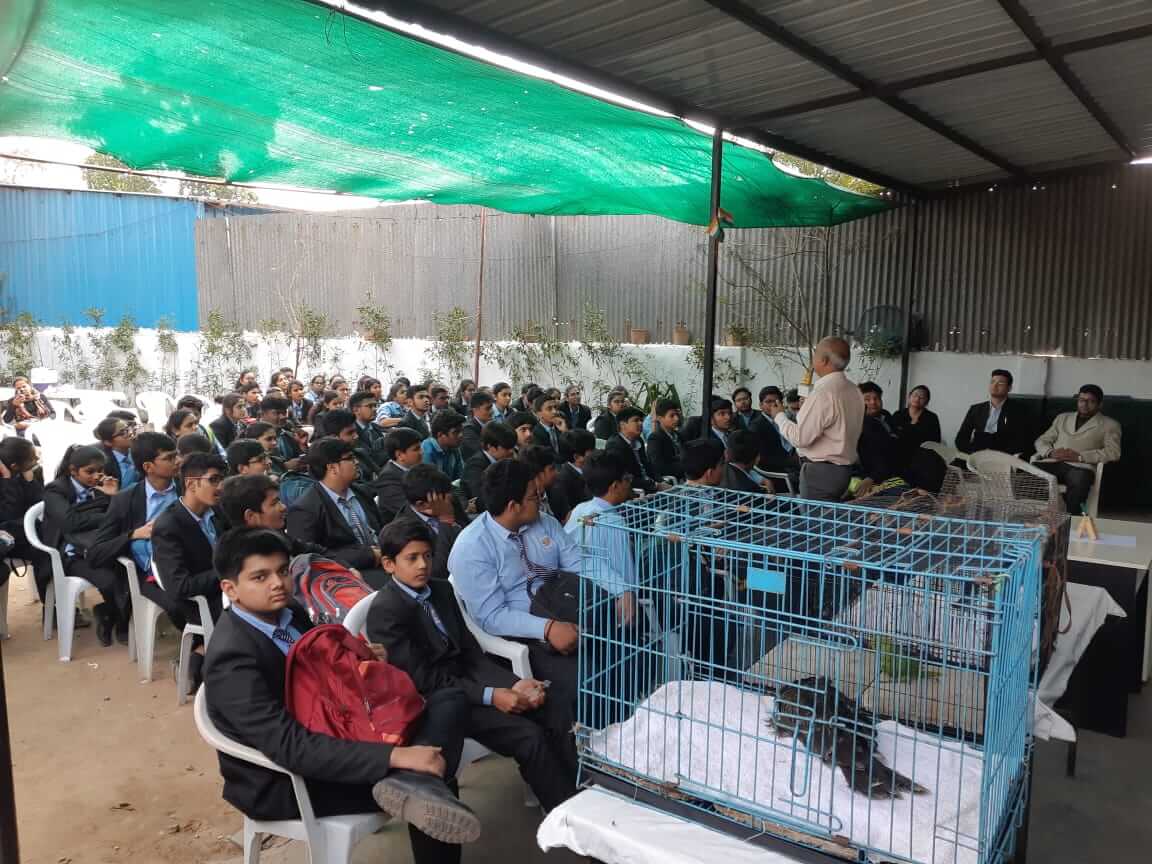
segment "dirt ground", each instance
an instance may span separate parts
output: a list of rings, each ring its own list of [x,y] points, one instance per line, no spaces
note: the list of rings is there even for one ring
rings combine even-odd
[[[241,817],[223,800],[215,755],[199,737],[192,719],[191,703],[178,707],[170,668],[179,640],[171,631],[158,641],[153,682],[142,685],[124,646],[100,647],[91,628],[78,631],[71,663],[58,662],[56,640],[45,642],[40,631],[40,610],[28,579],[13,577],[9,595],[9,627],[12,637],[3,643],[13,753],[22,864],[110,864],[171,862],[236,863],[242,854],[229,838],[241,829]],[[523,807],[523,790],[511,760],[489,759],[470,767],[462,779],[462,794],[486,824],[483,838],[464,855],[467,862],[506,861],[530,862],[544,858],[533,840],[540,812]],[[411,861],[405,831],[392,824],[359,846],[355,861]],[[294,843],[268,849],[260,859],[267,864],[294,864],[308,860],[302,845]],[[569,856],[552,854],[550,863]]]

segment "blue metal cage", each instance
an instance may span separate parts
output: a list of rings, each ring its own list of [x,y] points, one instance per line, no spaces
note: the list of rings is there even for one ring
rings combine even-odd
[[[946,864],[1001,862],[1010,855],[1027,796],[1044,529],[1033,526],[944,518],[688,485],[631,502],[582,526],[583,548],[579,721],[582,774],[723,822],[745,834],[769,833],[852,860]],[[639,601],[636,618],[628,623],[624,588]]]

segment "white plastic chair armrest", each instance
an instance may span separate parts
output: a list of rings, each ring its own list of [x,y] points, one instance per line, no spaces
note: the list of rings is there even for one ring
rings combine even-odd
[[[508,660],[514,673],[521,678],[531,678],[531,672],[528,646],[520,643],[487,633],[474,621],[456,590],[455,579],[450,575],[449,580],[452,585],[462,616],[469,631],[485,653]]]
[[[214,624],[207,598],[203,595],[195,595],[192,599],[196,604],[199,611],[203,633],[203,637],[205,648],[209,643],[213,632]]]
[[[292,776],[292,772],[278,765],[256,749],[238,743],[227,737],[217,729],[208,714],[204,687],[200,687],[196,694],[194,704],[194,719],[200,734],[208,744],[218,751],[258,766]]]

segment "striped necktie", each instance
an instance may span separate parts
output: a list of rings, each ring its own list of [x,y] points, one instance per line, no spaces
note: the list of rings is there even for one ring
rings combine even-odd
[[[526,546],[523,536],[517,532],[510,532],[508,537],[518,548],[519,555],[527,573],[527,592],[530,597],[534,596],[536,583],[541,580],[547,581],[555,577],[555,571],[531,561],[527,555]]]
[[[337,499],[344,513],[345,518],[360,543],[367,546],[373,545],[370,537],[357,512],[350,499],[345,497],[341,497]]]

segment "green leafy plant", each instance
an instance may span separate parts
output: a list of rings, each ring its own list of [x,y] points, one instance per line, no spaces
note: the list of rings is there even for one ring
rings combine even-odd
[[[428,371],[445,382],[453,384],[467,376],[469,361],[472,356],[473,346],[469,339],[470,316],[460,306],[455,306],[442,316],[438,313],[433,314],[433,324],[435,335],[429,354],[430,365]]]
[[[12,316],[7,309],[0,307],[0,352],[3,356],[2,377],[6,383],[15,375],[27,375],[32,367],[38,364],[39,353],[37,338],[41,325],[30,313],[24,312]]]
[[[90,380],[92,372],[90,359],[83,340],[79,337],[73,324],[67,321],[61,327],[60,334],[52,337],[51,342],[54,358],[54,363],[57,369],[60,383],[82,386]]]
[[[372,347],[374,355],[376,377],[380,377],[382,369],[386,372],[392,369],[388,356],[393,346],[393,341],[391,332],[392,320],[385,307],[371,303],[371,295],[367,294],[362,304],[357,307],[357,329],[362,343]]]
[[[173,394],[180,388],[178,365],[179,344],[173,328],[173,320],[167,316],[161,316],[156,323],[157,347],[160,353],[160,367],[152,376],[152,386],[158,390]]]
[[[590,388],[586,387],[597,406],[603,407],[606,395],[613,387],[624,386],[634,390],[648,382],[652,377],[638,350],[623,345],[611,333],[608,327],[606,312],[591,303],[586,303],[582,313],[581,326],[582,337],[578,344],[581,355],[591,361],[595,376]]]
[[[227,391],[249,362],[255,345],[247,340],[239,325],[225,318],[221,312],[212,309],[208,314],[201,330],[199,342],[189,382],[194,390],[212,395]]]
[[[712,388],[713,392],[722,392],[750,378],[752,374],[748,368],[738,365],[727,358],[716,353],[713,364]],[[698,340],[692,346],[687,355],[687,359],[691,366],[699,373],[698,377],[703,375],[704,367],[704,344]]]
[[[517,388],[530,381],[539,380],[562,386],[575,382],[579,363],[570,343],[547,333],[545,328],[534,321],[513,326],[510,340],[506,342],[486,343],[482,348],[482,355],[485,360],[499,366],[506,374],[512,384]]]
[[[324,340],[334,332],[330,322],[322,312],[306,305],[301,304],[290,309],[291,334],[295,344],[295,359],[294,368],[299,369],[302,360],[312,367],[320,365],[324,358]]]

